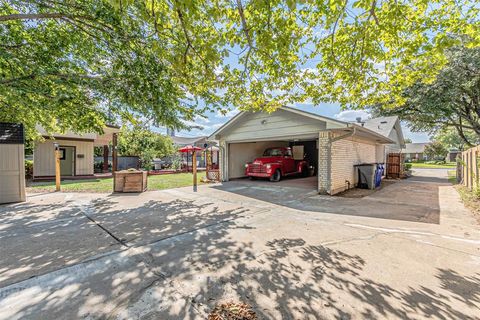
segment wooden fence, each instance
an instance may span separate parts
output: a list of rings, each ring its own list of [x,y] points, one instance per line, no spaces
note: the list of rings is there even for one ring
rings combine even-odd
[[[480,146],[476,146],[461,153],[461,160],[458,164],[461,166],[461,170],[457,170],[457,180],[470,189],[476,188],[480,186],[479,182],[480,164]],[[458,174],[461,172],[462,177],[458,177]]]
[[[389,178],[404,178],[404,154],[398,153],[390,153],[387,155],[386,172],[386,177]]]

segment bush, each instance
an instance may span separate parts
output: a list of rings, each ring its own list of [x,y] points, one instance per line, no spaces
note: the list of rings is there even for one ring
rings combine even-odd
[[[33,161],[31,160],[25,160],[25,177],[28,178],[32,178],[33,176]]]
[[[404,164],[405,170],[410,170],[412,167],[412,163],[406,163]]]

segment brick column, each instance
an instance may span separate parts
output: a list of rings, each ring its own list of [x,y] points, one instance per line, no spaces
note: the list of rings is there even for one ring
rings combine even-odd
[[[322,131],[319,133],[318,154],[318,192],[321,194],[329,194],[331,185],[331,147],[332,133],[328,131]]]

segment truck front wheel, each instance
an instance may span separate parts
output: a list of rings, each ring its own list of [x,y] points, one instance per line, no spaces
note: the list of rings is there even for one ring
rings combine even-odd
[[[281,173],[280,169],[277,169],[271,177],[270,175],[270,181],[275,182],[277,182],[281,180]]]

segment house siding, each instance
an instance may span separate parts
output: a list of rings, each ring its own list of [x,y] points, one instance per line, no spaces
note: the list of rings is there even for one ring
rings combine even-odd
[[[0,204],[5,203],[25,201],[25,177],[24,154],[24,144],[0,144]]]
[[[357,178],[354,169],[354,165],[364,163],[373,163],[377,162],[376,155],[376,144],[371,143],[361,140],[355,140],[352,138],[347,138],[332,143],[331,150],[331,171],[330,194],[335,194],[346,190],[349,185],[347,181],[349,182],[351,188],[355,186]]]
[[[270,114],[261,112],[245,114],[242,119],[238,120],[242,122],[242,126],[235,126],[231,129],[226,131],[220,139],[230,142],[239,141],[258,140],[259,136],[258,132],[261,131],[261,135],[262,139],[273,139],[288,136],[314,135],[315,139],[319,131],[326,129],[326,123],[318,120],[308,118],[283,110],[279,110]]]
[[[399,140],[398,134],[396,129],[394,128],[391,132],[388,138],[389,138],[397,143],[393,144],[390,144],[385,146],[387,155],[389,153],[397,153],[401,152],[402,149],[400,143],[398,142]]]
[[[34,149],[34,166],[33,171],[35,177],[50,176],[55,176],[55,170],[54,142],[57,142],[61,146],[72,146],[76,148],[76,157],[75,162],[76,166],[75,171],[75,175],[94,175],[94,149],[93,151],[94,144],[90,141],[83,141],[63,140],[56,140],[58,141],[51,140],[47,140],[41,143],[37,143]],[[82,154],[84,158],[78,158],[78,154]]]

